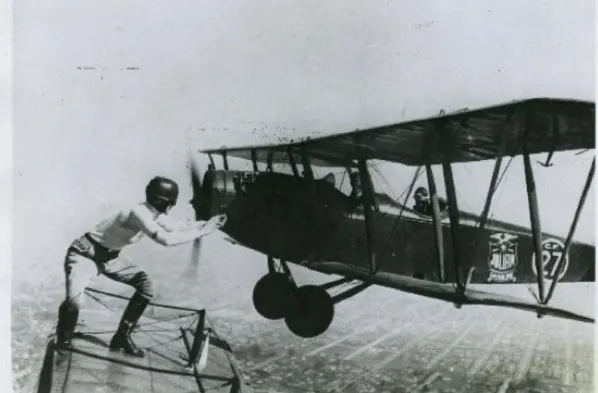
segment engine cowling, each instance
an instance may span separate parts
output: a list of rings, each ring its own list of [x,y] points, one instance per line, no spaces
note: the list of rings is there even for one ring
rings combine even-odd
[[[201,202],[198,207],[197,212],[200,219],[206,220],[215,215],[220,214],[225,212],[228,205],[237,197],[245,193],[247,186],[255,180],[257,174],[247,171],[215,170],[208,170],[205,174],[202,183],[200,194]]]

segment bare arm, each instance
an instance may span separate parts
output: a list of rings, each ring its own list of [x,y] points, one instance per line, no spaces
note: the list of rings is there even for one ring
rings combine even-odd
[[[201,226],[198,226],[196,222],[191,223],[182,221],[174,220],[166,214],[160,214],[156,220],[155,220],[158,225],[168,232],[187,231],[201,228]]]
[[[151,213],[141,205],[132,210],[131,214],[131,218],[146,235],[159,244],[170,247],[186,243],[192,241],[197,238],[204,236],[219,228],[223,225],[222,219],[218,216],[215,217],[199,229],[185,230],[174,230],[168,231],[154,220]]]
[[[174,220],[165,214],[161,214],[156,220],[157,224],[159,225],[168,232],[184,231],[199,230],[203,229],[210,221],[204,221],[202,220],[190,222],[182,221],[178,221]],[[221,222],[220,228],[223,225],[227,218],[223,215],[220,215],[219,218],[214,217],[211,219]],[[210,233],[213,229],[209,229]]]

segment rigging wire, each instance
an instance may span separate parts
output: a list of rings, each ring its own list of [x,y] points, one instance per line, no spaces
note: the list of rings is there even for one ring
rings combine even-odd
[[[395,221],[388,237],[385,244],[385,251],[384,256],[388,251],[390,242],[398,225],[398,223],[401,219],[403,214],[406,203],[403,205],[399,215],[394,221]],[[419,166],[416,170],[412,181],[410,184],[406,198],[407,199],[411,193],[416,182],[421,172],[422,166]]]
[[[425,246],[420,242],[418,242],[414,235],[412,231],[407,231],[408,235],[411,237],[412,243],[413,244],[415,244],[417,248],[421,250],[422,249],[420,248]],[[409,192],[410,188],[406,187],[400,195],[394,200],[398,203],[401,203],[400,200],[405,194]],[[414,181],[415,182],[417,182],[423,174],[425,172],[420,170],[416,173],[416,177]],[[403,206],[407,206],[408,200],[407,200],[409,196],[408,194],[405,199],[402,203]],[[438,279],[435,272],[433,270],[433,276]],[[388,243],[387,241],[387,245],[388,247]]]
[[[502,183],[503,179],[507,179],[505,177],[508,169],[512,162],[514,158],[515,157],[511,157],[504,169],[492,192],[496,194],[500,187],[500,191],[497,198],[495,199],[499,200],[502,196],[503,190],[504,192],[504,187],[502,187]],[[491,207],[489,211],[488,218],[493,220],[494,216],[494,209]],[[477,223],[476,224],[476,228],[479,224],[479,218]]]
[[[393,228],[386,242],[384,251],[383,255],[387,255],[392,238],[398,224],[402,217],[404,210],[407,205],[409,194],[402,203],[400,200],[403,196],[412,189],[413,186],[405,188],[398,198],[396,196],[393,189],[380,170],[376,165],[374,168],[379,176],[383,179],[393,194],[393,197],[396,203],[403,205],[402,206],[399,216],[395,218]],[[421,250],[424,245],[416,239],[412,231],[405,231],[411,242],[417,249]],[[417,182],[424,172],[420,166],[416,172],[414,181],[412,179],[413,185]],[[437,281],[440,279],[436,277],[436,273],[432,269],[433,273],[432,274]],[[390,217],[393,216],[389,213],[382,213],[386,216]]]
[[[344,183],[345,179],[347,176],[348,171],[345,169],[346,170],[342,171],[342,176],[340,184],[338,188],[340,190],[342,190],[342,187]]]
[[[401,194],[397,197],[392,186],[390,184],[379,168],[377,164],[373,163],[371,163],[372,167],[384,182],[390,191],[393,195],[392,196],[395,202],[400,203],[400,200],[405,194],[409,189],[409,187],[406,187]],[[424,172],[420,172],[417,176],[416,180],[420,180],[419,179],[423,173]],[[405,205],[408,201],[404,201]]]
[[[180,339],[180,335],[166,342],[162,342],[155,338],[153,334],[154,330],[147,330],[139,328],[142,326],[146,327],[154,324],[161,323],[193,317],[188,329],[198,322],[199,318],[196,312],[191,313],[182,314],[167,318],[145,323],[138,324],[136,330],[146,336],[155,343],[159,343],[146,348],[149,349],[165,345]],[[99,298],[87,292],[84,293],[86,294],[105,308],[116,315],[118,312]],[[114,333],[116,330],[108,331],[96,332],[96,334]],[[172,332],[177,330],[174,328],[172,329],[164,329],[164,332]],[[118,298],[120,297],[112,294],[104,294],[107,296]],[[176,351],[173,347],[172,349]]]
[[[395,194],[393,189],[390,184],[382,173],[379,167],[376,163],[372,163],[372,167],[376,173],[382,180],[385,184],[387,188],[390,192],[395,200],[397,199],[396,194]]]

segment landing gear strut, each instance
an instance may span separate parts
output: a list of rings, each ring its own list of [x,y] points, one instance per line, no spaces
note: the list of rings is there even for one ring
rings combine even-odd
[[[285,261],[281,261],[277,264],[272,257],[268,257],[268,268],[269,272],[258,281],[255,286],[253,292],[253,303],[256,310],[260,315],[267,319],[276,320],[284,318],[288,313],[291,296],[298,289],[293,279],[289,268]]]

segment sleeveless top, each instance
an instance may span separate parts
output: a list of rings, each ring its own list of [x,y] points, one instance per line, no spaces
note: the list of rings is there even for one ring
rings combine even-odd
[[[101,245],[111,250],[119,250],[127,246],[135,243],[141,240],[145,235],[141,228],[135,222],[132,218],[132,209],[130,208],[118,212],[100,222],[93,230],[88,232],[88,236]],[[158,220],[159,216],[164,215],[146,203],[140,203],[144,206],[152,213],[154,220]]]

